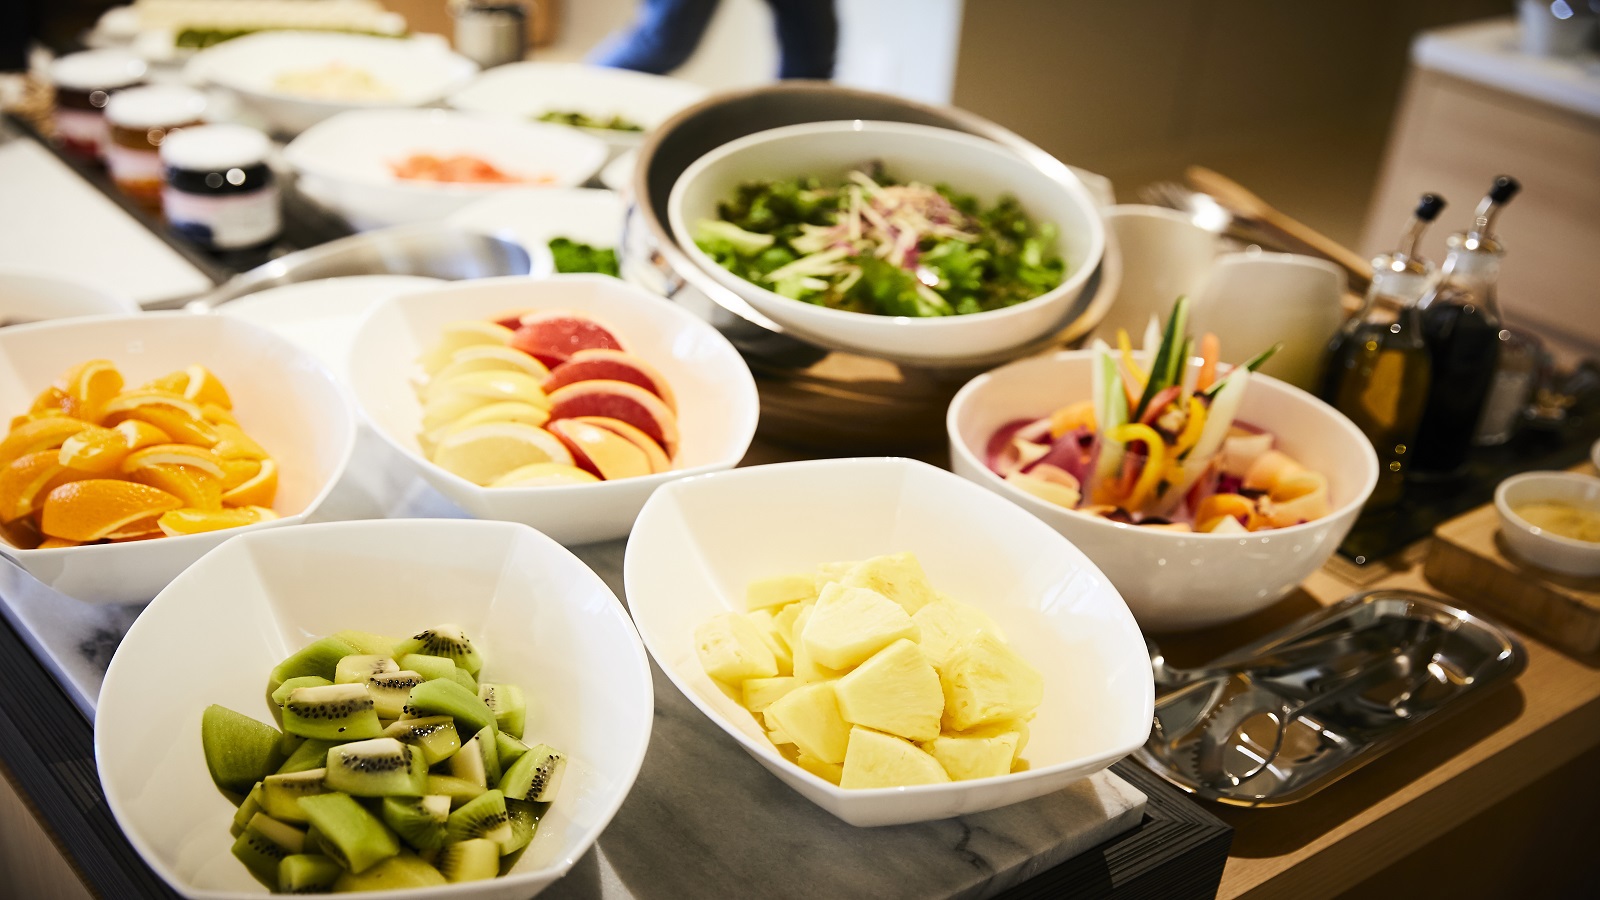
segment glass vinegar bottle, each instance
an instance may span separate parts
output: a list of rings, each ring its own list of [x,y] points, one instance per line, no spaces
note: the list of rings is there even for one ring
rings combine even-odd
[[[1452,234],[1447,243],[1449,250],[1437,282],[1417,304],[1432,363],[1432,379],[1415,447],[1414,472],[1430,477],[1447,478],[1459,474],[1465,466],[1476,429],[1495,375],[1501,346],[1507,335],[1502,326],[1495,294],[1502,249],[1492,232],[1495,217],[1521,187],[1515,179],[1501,175],[1477,208],[1471,231]]]
[[[1404,479],[1430,385],[1431,357],[1422,333],[1417,303],[1427,289],[1435,267],[1417,253],[1421,236],[1446,204],[1436,195],[1424,193],[1397,250],[1373,259],[1373,278],[1362,309],[1348,321],[1330,342],[1322,395],[1359,427],[1373,445],[1380,463],[1379,480],[1365,508],[1378,509],[1393,506],[1401,497]]]

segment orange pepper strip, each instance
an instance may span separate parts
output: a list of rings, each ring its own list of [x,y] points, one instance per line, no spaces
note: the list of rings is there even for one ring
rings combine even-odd
[[[1208,332],[1201,339],[1199,350],[1202,361],[1202,365],[1197,377],[1195,388],[1196,392],[1202,392],[1209,388],[1215,381],[1218,360],[1220,353],[1220,342],[1215,334]]]
[[[1221,518],[1230,516],[1244,519],[1241,523],[1251,530],[1256,516],[1254,503],[1250,499],[1238,494],[1222,493],[1206,497],[1200,504],[1195,516],[1196,531],[1210,532]]]

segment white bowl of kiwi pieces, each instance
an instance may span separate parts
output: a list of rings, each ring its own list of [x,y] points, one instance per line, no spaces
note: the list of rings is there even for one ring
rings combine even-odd
[[[240,535],[204,557],[159,594],[126,635],[108,670],[97,705],[95,755],[108,804],[130,840],[160,877],[188,898],[230,898],[279,892],[382,891],[385,897],[529,898],[564,875],[604,830],[637,776],[650,735],[654,701],[646,655],[626,611],[600,578],[549,537],[516,523],[440,519],[327,523]],[[148,685],[170,686],[154,703]]]

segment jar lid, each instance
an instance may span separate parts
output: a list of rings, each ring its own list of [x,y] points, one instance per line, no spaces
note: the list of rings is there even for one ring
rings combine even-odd
[[[105,108],[106,120],[114,125],[137,129],[166,128],[200,121],[206,110],[206,98],[202,93],[191,88],[173,85],[162,85],[132,88],[118,92],[111,97]]]
[[[160,159],[169,167],[191,171],[208,172],[259,165],[265,162],[271,147],[269,140],[262,132],[242,125],[217,124],[182,128],[166,136],[160,147]]]
[[[123,87],[137,83],[145,77],[147,69],[145,62],[135,55],[119,50],[91,50],[63,56],[53,61],[49,68],[50,80],[59,88],[82,91],[106,90]]]

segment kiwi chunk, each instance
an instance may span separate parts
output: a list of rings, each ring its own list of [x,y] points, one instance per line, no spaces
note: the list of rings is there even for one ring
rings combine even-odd
[[[269,692],[274,691],[289,679],[302,676],[317,676],[332,681],[339,660],[346,656],[361,653],[357,648],[344,641],[334,637],[325,637],[313,642],[281,662],[272,672],[269,679]]]
[[[462,746],[459,752],[448,760],[449,771],[451,775],[483,784],[486,787],[497,785],[502,773],[498,752],[498,746],[494,737],[496,732],[491,728],[485,728]]]
[[[298,829],[258,812],[250,820],[231,848],[232,853],[255,877],[270,889],[277,886],[279,863],[283,858],[303,852],[305,834]]]
[[[511,834],[511,839],[500,844],[501,855],[508,855],[519,851],[530,843],[543,816],[551,804],[524,801],[507,798],[505,801]]]
[[[324,686],[334,683],[328,679],[313,675],[307,675],[288,679],[280,685],[271,693],[270,697],[273,703],[280,707],[284,704],[288,696],[293,690],[303,687],[311,687]]]
[[[281,747],[282,735],[279,731],[250,717],[218,705],[210,705],[202,714],[202,743],[207,766],[212,778],[219,788],[239,794],[248,793],[255,784],[276,771],[285,759]]]
[[[476,734],[486,728],[495,728],[495,716],[477,695],[453,681],[435,680],[425,682],[412,689],[407,709],[417,715],[447,715],[456,719],[458,732]]]
[[[301,688],[289,693],[283,708],[285,730],[305,737],[331,741],[347,741],[380,737],[383,729],[378,719],[372,698],[364,684],[332,684],[324,686]]]
[[[421,654],[448,658],[470,675],[476,676],[482,665],[481,657],[470,640],[459,626],[446,624],[424,630],[397,644],[393,649],[393,654],[396,658],[409,654]]]
[[[442,846],[451,806],[450,797],[442,795],[430,795],[418,798],[387,797],[383,799],[381,806],[381,818],[402,840],[419,851],[434,850]]]
[[[328,751],[326,780],[329,788],[358,797],[421,796],[425,793],[427,768],[421,753],[415,748],[389,736],[337,745]]]
[[[491,879],[497,877],[499,870],[500,847],[495,841],[479,838],[444,845],[436,861],[436,867],[451,883]]]
[[[368,690],[380,719],[398,719],[404,712],[411,690],[426,681],[421,675],[412,671],[401,670],[393,672],[372,675],[366,682]]]
[[[396,721],[384,729],[384,736],[394,738],[416,747],[422,753],[425,763],[430,767],[453,756],[461,747],[461,742],[453,720],[447,716],[432,716],[428,717]]]
[[[506,771],[500,783],[500,788],[506,797],[527,801],[546,802],[553,800],[557,792],[566,764],[566,756],[541,743],[531,748]]]
[[[388,655],[353,655],[342,658],[337,664],[333,683],[366,683],[371,676],[398,671],[400,666]]]
[[[301,807],[318,831],[320,848],[352,873],[359,873],[400,852],[399,842],[380,820],[349,796],[341,793],[329,793],[300,798]]]
[[[453,680],[457,668],[454,661],[448,658],[415,653],[397,656],[398,666],[403,670],[415,671],[426,680],[446,679]]]
[[[438,886],[448,884],[443,875],[435,868],[414,854],[403,852],[383,860],[360,872],[348,871],[340,875],[333,885],[334,892],[357,892],[414,888]]]
[[[344,870],[336,862],[327,856],[307,854],[293,854],[285,857],[279,861],[276,890],[282,893],[298,894],[328,892]]]
[[[262,807],[267,814],[280,821],[303,824],[309,821],[299,803],[303,797],[327,793],[330,789],[325,781],[326,769],[318,768],[289,774],[277,774],[269,776],[263,781]]]
[[[300,745],[284,762],[278,769],[277,774],[291,774],[325,767],[328,749],[335,745],[335,742],[313,739],[304,739]]]
[[[427,795],[444,795],[449,797],[453,807],[458,808],[486,792],[486,787],[475,782],[448,775],[428,774],[426,791]]]
[[[523,736],[526,705],[522,689],[516,685],[504,684],[481,683],[478,690],[478,695],[495,715],[498,730],[519,739]]]
[[[340,640],[354,648],[353,652],[358,654],[388,656],[391,650],[398,642],[395,638],[356,630],[346,630],[333,633],[331,637],[336,640]]]
[[[237,810],[230,828],[230,833],[237,838],[244,830],[251,818],[257,813],[263,811],[261,803],[263,795],[263,787],[261,783],[256,783]]]
[[[495,736],[500,763],[503,769],[508,769],[519,758],[529,750],[528,746],[520,740],[509,735],[502,731],[498,731]]]
[[[485,837],[497,844],[510,840],[512,836],[504,796],[499,790],[489,790],[451,813],[447,822],[445,844]]]

